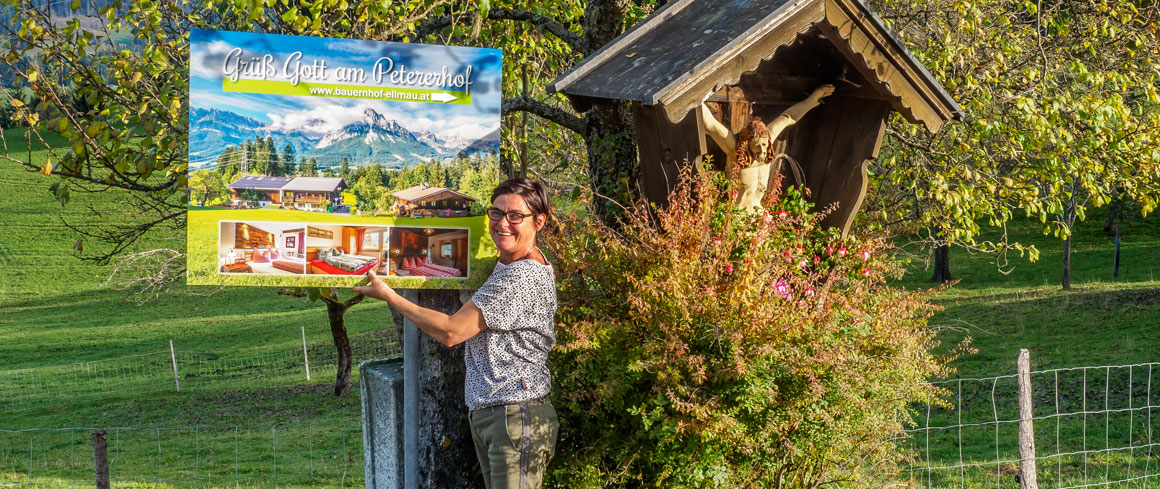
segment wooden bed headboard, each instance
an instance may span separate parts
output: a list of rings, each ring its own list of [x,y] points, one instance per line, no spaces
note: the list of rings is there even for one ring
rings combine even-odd
[[[320,248],[318,247],[306,247],[306,260],[308,261],[313,260],[318,258],[318,252]]]

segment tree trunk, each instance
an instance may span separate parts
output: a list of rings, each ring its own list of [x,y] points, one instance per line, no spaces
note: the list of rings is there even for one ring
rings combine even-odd
[[[1117,224],[1121,208],[1123,203],[1121,198],[1117,197],[1113,197],[1111,204],[1108,207],[1108,213],[1105,220],[1103,231],[1108,236],[1118,235],[1119,229]]]
[[[629,105],[624,102],[594,99],[592,108],[585,114],[585,130],[583,135],[586,142],[590,179],[593,190],[605,197],[597,197],[600,202],[596,207],[599,217],[607,224],[615,226],[622,211],[621,206],[628,206],[640,197],[639,171],[634,133]],[[583,36],[587,56],[610,42],[623,32],[624,18],[630,2],[626,0],[590,0],[586,6],[583,24]]]
[[[639,170],[634,133],[627,104],[620,102],[600,102],[587,112],[585,137],[591,183],[594,191],[599,194],[596,209],[601,220],[610,225],[614,225],[623,213],[622,207],[630,206],[640,195]]]
[[[352,358],[352,352],[348,335],[345,325],[344,315],[348,306],[340,302],[334,301],[325,301],[333,340],[336,348],[338,359],[337,371],[334,392],[336,397],[344,396],[349,392]]]
[[[937,283],[944,283],[949,282],[952,278],[949,267],[949,246],[942,234],[941,228],[935,230],[938,237],[938,243],[934,251],[934,274],[931,280]]]
[[[1070,275],[1071,241],[1071,236],[1069,235],[1067,239],[1064,240],[1063,247],[1062,279],[1062,290],[1070,290]]]
[[[418,410],[419,430],[419,488],[474,489],[483,487],[467,417],[468,413],[464,400],[464,390],[466,371],[463,344],[448,348],[425,334],[419,333]],[[459,290],[419,290],[417,304],[423,307],[453,315],[462,306]]]
[[[1071,194],[1067,208],[1063,217],[1063,221],[1067,228],[1067,237],[1064,241],[1063,246],[1063,252],[1062,275],[1061,286],[1063,290],[1070,290],[1070,277],[1071,265],[1070,267],[1072,244],[1072,233],[1077,215],[1077,211],[1078,199],[1076,195],[1077,188],[1076,179],[1073,175],[1070,186]]]

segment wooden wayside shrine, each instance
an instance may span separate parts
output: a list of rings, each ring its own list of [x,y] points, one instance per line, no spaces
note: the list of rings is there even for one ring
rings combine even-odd
[[[801,165],[810,198],[820,209],[837,202],[838,206],[823,222],[847,232],[866,192],[866,165],[878,153],[890,111],[898,111],[908,120],[935,132],[949,119],[962,119],[962,111],[951,97],[861,0],[673,0],[551,83],[547,90],[565,94],[579,112],[587,111],[594,99],[631,100],[641,167],[641,187],[649,201],[665,203],[685,160],[699,165],[707,155],[718,170],[724,169],[725,155],[706,134],[698,116],[704,102],[714,116],[735,134],[755,116],[768,123],[821,84],[833,84],[837,91],[773,142],[774,153],[785,152]],[[785,185],[796,183],[788,165],[781,165]]]

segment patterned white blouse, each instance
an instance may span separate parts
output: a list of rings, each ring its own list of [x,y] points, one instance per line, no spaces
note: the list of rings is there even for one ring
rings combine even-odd
[[[557,303],[554,275],[551,265],[543,265],[531,259],[522,259],[507,265],[498,262],[492,274],[472,298],[483,314],[487,328],[465,342],[466,379],[465,384],[465,401],[469,410],[504,404],[513,404],[546,396],[551,390],[551,378],[546,363],[548,354],[555,344],[554,319]]]

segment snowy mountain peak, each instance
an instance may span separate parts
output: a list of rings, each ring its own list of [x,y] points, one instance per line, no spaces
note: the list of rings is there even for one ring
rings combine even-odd
[[[380,129],[395,134],[402,134],[410,132],[396,121],[387,118],[371,108],[364,109],[363,120],[369,127]]]

